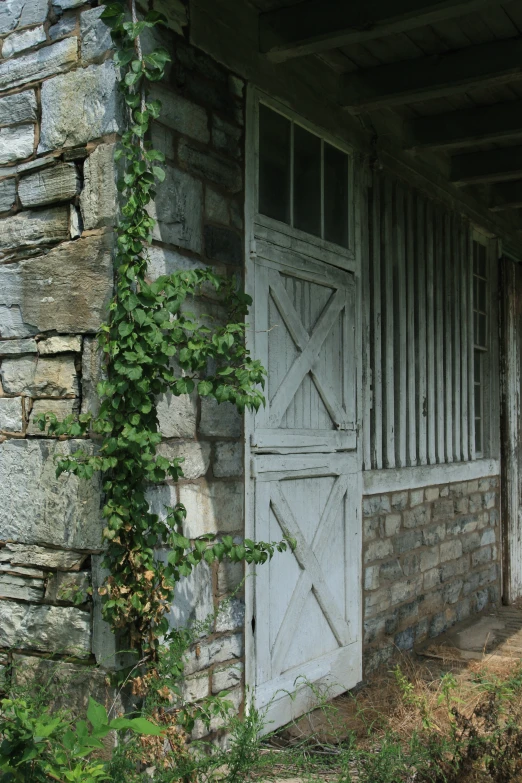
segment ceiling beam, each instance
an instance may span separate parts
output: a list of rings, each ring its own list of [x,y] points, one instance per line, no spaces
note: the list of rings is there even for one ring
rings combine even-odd
[[[451,171],[450,178],[453,183],[460,185],[483,183],[492,183],[513,180],[522,179],[522,146],[495,149],[485,152],[477,152],[454,156],[451,162]]]
[[[499,184],[491,188],[489,206],[492,211],[497,212],[513,209],[522,208],[522,180],[515,181]]]
[[[413,120],[408,129],[409,140],[405,145],[406,149],[414,150],[431,149],[452,150],[475,146],[483,143],[522,138],[522,101],[497,104],[479,108],[462,110],[431,116],[420,117]]]
[[[475,87],[505,83],[522,78],[522,37],[504,40],[470,46],[460,50],[386,65],[344,75],[341,79],[340,102],[354,113],[377,110],[387,107],[412,103],[464,92]]]
[[[280,62],[288,59],[365,41],[450,19],[480,10],[487,6],[500,5],[501,0],[392,0],[304,0],[296,5],[285,7],[260,14],[259,19],[260,51],[268,55],[271,60]]]

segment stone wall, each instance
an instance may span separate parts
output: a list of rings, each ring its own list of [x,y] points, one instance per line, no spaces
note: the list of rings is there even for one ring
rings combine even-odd
[[[364,528],[364,635],[366,670],[370,671],[397,650],[409,650],[414,645],[440,634],[453,624],[500,602],[499,525],[499,480],[496,476],[483,479],[365,497],[363,502]]]
[[[114,171],[105,168],[122,121],[116,71],[110,57],[111,38],[100,20],[101,10],[79,0],[4,0],[0,5],[0,648],[3,666],[13,654],[27,672],[45,664],[45,655],[68,656],[68,675],[75,673],[74,657],[84,664],[109,653],[100,624],[93,637],[92,565],[98,563],[101,546],[100,494],[99,479],[88,483],[66,475],[56,478],[53,457],[77,449],[79,442],[59,442],[41,434],[34,421],[36,414],[52,410],[59,418],[95,406],[94,387],[99,371],[93,338],[106,314],[112,290],[112,230],[116,209]],[[86,704],[88,690],[100,695],[100,675],[83,676],[80,702]]]

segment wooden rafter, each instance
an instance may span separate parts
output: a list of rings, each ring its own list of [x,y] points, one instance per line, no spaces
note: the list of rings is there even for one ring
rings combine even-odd
[[[522,180],[499,184],[491,189],[489,205],[490,209],[497,212],[512,209],[522,208]]]
[[[282,61],[299,56],[325,51],[341,46],[358,43],[453,18],[479,10],[489,5],[500,5],[500,0],[392,0],[355,0],[351,1],[327,0],[305,0],[299,4],[274,10],[261,14],[259,19],[260,49],[275,61]]]
[[[462,185],[474,183],[491,183],[522,179],[522,146],[495,149],[485,152],[477,152],[454,156],[452,159],[451,174],[450,178],[453,183]]]
[[[522,77],[522,37],[471,46],[457,51],[377,67],[343,75],[340,92],[340,102],[354,113],[377,110],[396,105],[402,105],[460,93],[478,86],[507,83]]]
[[[410,140],[405,147],[409,149],[424,149],[428,148],[449,150],[470,147],[486,142],[514,139],[522,137],[522,100],[490,106],[456,111],[433,116],[421,117],[412,121],[410,129],[411,133]]]

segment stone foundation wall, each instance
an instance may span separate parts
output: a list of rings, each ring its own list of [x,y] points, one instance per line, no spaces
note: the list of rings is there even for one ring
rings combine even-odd
[[[489,477],[483,479],[365,497],[363,502],[364,532],[364,636],[366,671],[370,671],[389,657],[396,649],[408,650],[418,643],[440,634],[453,624],[500,602],[499,527],[499,477]]]

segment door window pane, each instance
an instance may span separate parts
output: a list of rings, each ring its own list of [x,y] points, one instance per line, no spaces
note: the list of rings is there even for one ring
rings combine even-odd
[[[290,136],[291,124],[288,119],[260,104],[259,128],[259,211],[263,214],[282,222],[290,223]]]
[[[294,227],[316,236],[321,236],[321,139],[298,125],[294,125]]]
[[[348,248],[348,158],[346,154],[325,142],[324,147],[324,238],[329,241]]]

